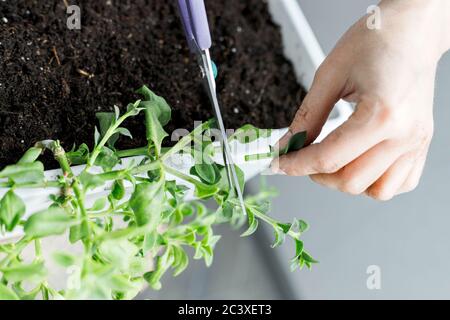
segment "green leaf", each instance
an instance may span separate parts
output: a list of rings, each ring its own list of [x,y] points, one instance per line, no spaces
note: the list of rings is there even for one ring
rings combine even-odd
[[[302,220],[298,220],[299,226],[299,231],[302,233],[306,232],[309,228],[309,226],[306,222]]]
[[[173,263],[175,258],[174,257],[172,246],[169,246],[166,250],[163,255],[156,258],[155,270],[151,272],[145,273],[144,278],[154,290],[160,290],[162,285],[160,281],[165,272],[168,270]]]
[[[142,289],[144,282],[140,279],[135,279],[131,280],[128,276],[115,274],[116,275],[112,275],[108,282],[108,286],[113,290],[124,294],[123,299],[130,300],[139,293]]]
[[[279,150],[279,156],[284,155],[288,153],[298,151],[303,148],[307,139],[307,133],[305,130],[304,132],[300,132],[293,135],[290,139],[288,143],[283,149]]]
[[[172,196],[176,201],[177,203],[182,201],[187,190],[189,190],[190,189],[186,186],[177,184],[176,181],[166,181],[166,185],[165,187],[166,189]]]
[[[118,106],[114,105],[114,112],[115,120],[117,121],[120,117],[120,110]]]
[[[152,233],[148,233],[144,236],[143,249],[144,254],[154,249],[156,246],[158,242],[158,233],[156,232],[150,232]]]
[[[69,214],[66,213],[63,208],[57,207],[50,207],[49,209],[33,214],[26,222],[24,226],[24,230],[27,235],[31,237],[38,238],[46,237],[52,235],[61,235],[72,225],[74,221]]]
[[[208,215],[208,210],[204,204],[199,202],[194,202],[196,209],[197,217],[204,217],[207,213]]]
[[[198,182],[195,186],[195,190],[194,195],[199,199],[206,199],[211,197],[217,193],[219,189],[217,186],[213,185],[208,185]]]
[[[94,136],[95,146],[96,146],[100,143],[101,137],[101,135],[97,127],[95,127]]]
[[[70,227],[69,238],[70,243],[74,244],[75,243],[80,240],[85,239],[89,236],[89,231],[88,222],[84,220],[80,224]]]
[[[228,192],[230,191],[230,187],[229,185],[227,173],[225,167],[221,167],[220,170],[221,178],[218,184],[219,189]],[[235,169],[238,179],[241,190],[244,194],[245,182],[245,175],[243,171],[237,166],[235,164]]]
[[[165,132],[158,118],[158,109],[153,106],[147,106],[145,110],[146,137],[148,142],[153,144],[158,155],[162,154],[161,153],[161,149],[163,140],[169,135]]]
[[[116,132],[131,139],[133,139],[133,137],[131,133],[128,129],[121,127],[120,127],[116,129]]]
[[[255,233],[258,227],[258,221],[255,217],[251,210],[247,210],[248,220],[248,226],[249,224],[248,230],[241,235],[241,237],[246,237],[251,235]]]
[[[166,100],[154,94],[148,87],[144,86],[142,88],[136,91],[144,96],[146,101],[140,102],[139,107],[145,109],[145,120],[147,136],[147,141],[152,142],[155,147],[155,149],[158,156],[161,152],[161,148],[162,142],[168,135],[163,128],[171,119],[171,109]]]
[[[138,226],[141,226],[149,224],[155,228],[160,223],[161,215],[165,201],[165,195],[163,185],[161,182],[151,183],[144,182],[136,186],[136,188],[130,199],[129,204],[134,213],[136,222]]]
[[[41,260],[40,262],[36,262],[29,264],[20,264],[11,266],[6,268],[0,269],[7,281],[14,283],[26,280],[39,282],[38,281],[45,278],[47,274],[44,264]]]
[[[171,118],[171,109],[165,99],[157,95],[151,91],[148,87],[144,85],[144,86],[137,91],[137,93],[142,94],[146,100],[141,102],[140,107],[145,109],[150,108],[157,109],[157,117],[162,126],[164,126],[168,124]]]
[[[286,234],[291,230],[292,224],[288,224],[278,223],[278,226],[282,229],[285,234]]]
[[[261,138],[266,138],[270,137],[272,133],[272,129],[260,129],[253,126],[254,125],[247,124],[238,129],[231,137],[230,135],[229,141],[236,140],[241,143],[246,144],[244,143],[249,143]]]
[[[197,164],[190,169],[190,173],[191,175],[199,177],[202,182],[208,185],[213,185],[218,184],[221,178],[220,171],[217,166],[218,165],[213,164],[209,164],[204,163],[200,164]]]
[[[219,211],[224,218],[226,219],[230,219],[233,217],[234,213],[234,205],[232,204],[228,201],[227,201],[222,204],[221,208],[219,208]]]
[[[100,255],[110,263],[112,267],[116,267],[124,271],[129,267],[132,260],[137,254],[140,249],[135,245],[126,239],[115,239],[111,240],[103,241],[99,246],[99,251]]]
[[[101,197],[95,201],[93,205],[90,209],[92,211],[100,211],[104,209],[107,206],[108,202],[107,198],[103,197]]]
[[[302,220],[294,219],[293,223],[291,224],[286,224],[278,223],[278,226],[283,229],[283,231],[287,234],[289,231],[298,232],[301,234],[307,231],[309,227],[307,223],[306,222]]]
[[[14,165],[10,165],[4,168],[0,173],[0,178],[7,178],[11,180],[16,183],[36,183],[40,182],[44,180],[44,165],[40,162],[37,161],[32,163],[22,163]]]
[[[78,177],[85,190],[90,190],[103,186],[105,182],[100,176],[91,174],[85,171],[83,171]]]
[[[128,271],[131,277],[137,277],[142,278],[143,274],[148,271],[152,269],[153,261],[147,257],[142,257],[138,256],[132,258],[129,267],[129,271]]]
[[[293,272],[300,268],[300,271],[303,268],[304,262],[303,260],[296,259],[292,259],[290,262],[290,271]]]
[[[173,269],[174,267],[174,272],[173,276],[176,277],[182,273],[188,267],[189,261],[188,256],[182,247],[176,246],[173,247],[174,253],[174,261],[172,265]]]
[[[139,100],[134,103],[135,104],[128,104],[127,109],[127,114],[130,116],[137,116],[140,112],[140,111],[144,110],[144,108],[140,108],[139,106],[141,102],[141,100]]]
[[[123,180],[116,180],[113,185],[111,193],[112,197],[116,200],[122,200],[125,195],[126,192]]]
[[[159,168],[155,170],[148,171],[147,174],[148,177],[150,182],[154,182],[159,181],[162,177],[162,170]]]
[[[310,255],[305,251],[303,251],[302,254],[302,259],[306,262],[310,263],[311,264],[319,263],[320,262],[316,260]]]
[[[300,240],[296,239],[295,241],[296,249],[296,256],[293,258],[299,260],[302,255],[304,247],[304,243]]]
[[[275,248],[282,245],[284,243],[285,239],[285,234],[283,230],[283,229],[278,226],[274,226],[275,241],[274,242],[272,246],[272,248]]]
[[[100,132],[100,139],[104,137],[109,129],[111,128],[111,126],[115,124],[116,120],[115,113],[107,112],[100,112],[96,114],[96,116],[99,122]],[[119,133],[114,133],[109,139],[107,143],[109,147],[113,148],[119,137]]]
[[[213,248],[210,246],[202,246],[201,251],[202,249],[203,255],[203,256],[205,263],[206,266],[209,267],[212,265],[213,261],[213,256],[214,258],[213,252]]]
[[[111,171],[120,161],[119,157],[117,156],[115,152],[107,147],[103,147],[97,158],[96,157],[95,165],[100,166],[103,170],[105,172]]]
[[[194,230],[189,230],[183,235],[179,237],[176,238],[186,243],[189,245],[194,245],[194,244],[196,241],[196,234]]]
[[[183,216],[186,217],[193,215],[194,211],[194,208],[192,204],[190,203],[181,203],[178,209]]]
[[[59,265],[66,268],[77,265],[77,258],[74,256],[70,254],[63,252],[56,252],[52,254],[52,256],[55,262]]]
[[[221,239],[221,236],[219,235],[211,235],[209,238],[208,243],[207,241],[208,245],[212,248],[215,248],[216,243]]]
[[[5,284],[0,283],[0,300],[19,300],[19,298],[15,292],[11,289],[4,285]]]
[[[304,251],[304,243],[301,241],[297,239],[295,241],[296,252],[295,256],[291,259],[291,264],[290,268],[292,272],[299,268],[302,269],[305,264],[305,260],[302,257],[302,255]]]
[[[71,164],[75,165],[79,165],[86,164],[88,160],[90,151],[89,152],[89,147],[85,144],[81,144],[78,149],[75,150],[75,148],[72,150],[66,153],[67,158]]]
[[[195,251],[194,257],[193,258],[194,260],[198,260],[202,258],[203,257],[202,246],[200,242],[199,242],[194,245]]]
[[[15,194],[13,190],[9,190],[4,196],[0,202],[0,224],[4,225],[6,230],[12,232],[16,226],[20,221],[21,217],[24,215],[26,210],[25,205],[21,198]]]
[[[40,148],[33,147],[29,149],[28,149],[18,162],[17,164],[23,164],[32,163],[36,161],[42,153],[42,149]]]

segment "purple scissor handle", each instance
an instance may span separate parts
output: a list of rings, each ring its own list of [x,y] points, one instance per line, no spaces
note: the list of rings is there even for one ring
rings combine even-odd
[[[189,47],[193,52],[198,53],[196,52],[210,49],[212,43],[208,20],[207,17],[205,5],[203,0],[178,0],[178,4],[182,22]]]
[[[215,78],[209,51],[212,45],[210,30],[205,5],[204,0],[177,0],[181,18],[187,41],[190,49],[198,58],[199,64],[203,73],[203,77],[208,94],[211,101],[218,125],[220,130],[224,164],[226,169],[229,186],[234,189],[237,195],[243,214],[246,214],[246,210],[242,192],[234,164],[231,156],[231,152],[217,96]]]

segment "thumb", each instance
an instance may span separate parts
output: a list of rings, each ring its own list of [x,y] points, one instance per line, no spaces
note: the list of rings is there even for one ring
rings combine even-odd
[[[313,83],[310,90],[306,96],[296,114],[294,119],[289,128],[289,132],[279,141],[278,146],[280,149],[286,146],[292,135],[299,132],[307,131],[307,139],[306,144],[310,144],[319,136],[323,126],[328,118],[331,111],[336,103],[341,97],[345,87],[346,81],[345,73],[334,65],[331,65],[330,61],[326,60],[320,67],[316,73]]]

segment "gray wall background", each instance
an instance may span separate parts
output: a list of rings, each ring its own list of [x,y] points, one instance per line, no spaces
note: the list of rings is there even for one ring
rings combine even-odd
[[[240,299],[275,299],[284,298],[307,299],[435,299],[450,298],[450,213],[448,207],[449,198],[450,156],[449,144],[450,96],[450,55],[446,55],[440,63],[437,81],[435,109],[436,130],[422,182],[415,192],[397,198],[387,203],[379,203],[363,197],[352,197],[325,189],[310,182],[308,178],[270,177],[268,182],[279,189],[281,194],[274,202],[272,214],[282,220],[290,221],[294,217],[301,217],[310,223],[311,229],[304,237],[305,243],[311,253],[322,262],[312,270],[292,273],[288,271],[288,260],[293,254],[293,249],[288,242],[283,248],[270,250],[270,233],[258,232],[255,239],[239,239],[239,232],[231,232],[225,228],[220,231],[224,236],[217,248],[216,261],[212,268],[206,269],[202,263],[194,262],[188,272],[179,278],[166,277],[163,292],[146,292],[140,298]],[[329,52],[340,37],[360,16],[364,15],[369,5],[376,4],[376,0],[299,0],[302,7],[325,52]],[[381,290],[371,291],[366,288],[367,268],[370,264],[381,267]],[[257,188],[258,182],[254,181],[251,188]]]

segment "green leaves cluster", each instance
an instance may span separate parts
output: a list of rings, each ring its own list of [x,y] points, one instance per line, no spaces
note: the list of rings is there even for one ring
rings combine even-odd
[[[6,192],[0,195],[0,232],[23,231],[23,236],[19,240],[0,245],[0,299],[130,299],[137,295],[146,283],[154,289],[161,289],[163,276],[170,271],[175,276],[181,274],[189,265],[189,251],[193,252],[193,259],[202,259],[208,267],[213,263],[215,246],[220,237],[214,230],[216,225],[226,223],[238,228],[248,220],[248,229],[242,236],[248,236],[254,233],[262,221],[273,228],[275,236],[274,247],[281,245],[288,236],[296,242],[296,253],[292,262],[293,268],[309,267],[316,262],[304,249],[300,236],[307,228],[307,224],[299,219],[287,225],[268,216],[272,191],[264,189],[259,194],[246,199],[246,215],[242,211],[234,190],[230,188],[224,166],[213,161],[213,142],[209,135],[213,122],[205,122],[171,148],[162,148],[167,134],[163,127],[171,120],[171,110],[166,101],[144,86],[138,91],[144,99],[129,105],[123,115],[117,106],[112,113],[97,114],[99,125],[95,132],[95,143],[92,151],[85,143],[66,152],[58,141],[42,141],[24,155],[19,162],[0,171],[0,185]],[[77,255],[65,252],[53,253],[53,260],[68,272],[67,288],[58,291],[48,285],[48,263],[43,256],[42,239],[65,235],[74,246],[82,244],[83,253]],[[131,132],[122,125],[126,120],[143,113],[145,121],[147,145],[133,150],[118,150],[115,145],[121,137],[132,138]],[[48,188],[57,190],[50,198],[53,202],[46,210],[36,212],[26,206],[20,195],[21,188]],[[61,168],[61,174],[56,180],[46,180],[44,168],[38,158],[46,150],[53,153]],[[170,165],[170,158],[181,153],[191,154],[196,164],[187,172],[182,172]],[[250,126],[244,126],[232,138],[244,143],[268,136],[270,132],[256,131]],[[108,190],[107,195],[99,198],[92,204],[86,200],[92,190]],[[23,250],[34,246],[34,260],[25,262],[23,258]],[[139,161],[135,160],[121,167],[122,157],[141,156]],[[193,187],[198,201],[186,201],[186,193]],[[70,166],[77,164],[86,164],[81,173],[75,174]],[[207,209],[203,202],[211,199],[217,203],[216,209]],[[245,183],[244,173],[236,167],[242,191]],[[299,144],[294,142],[289,146],[295,148]],[[92,169],[99,166],[102,171]]]

